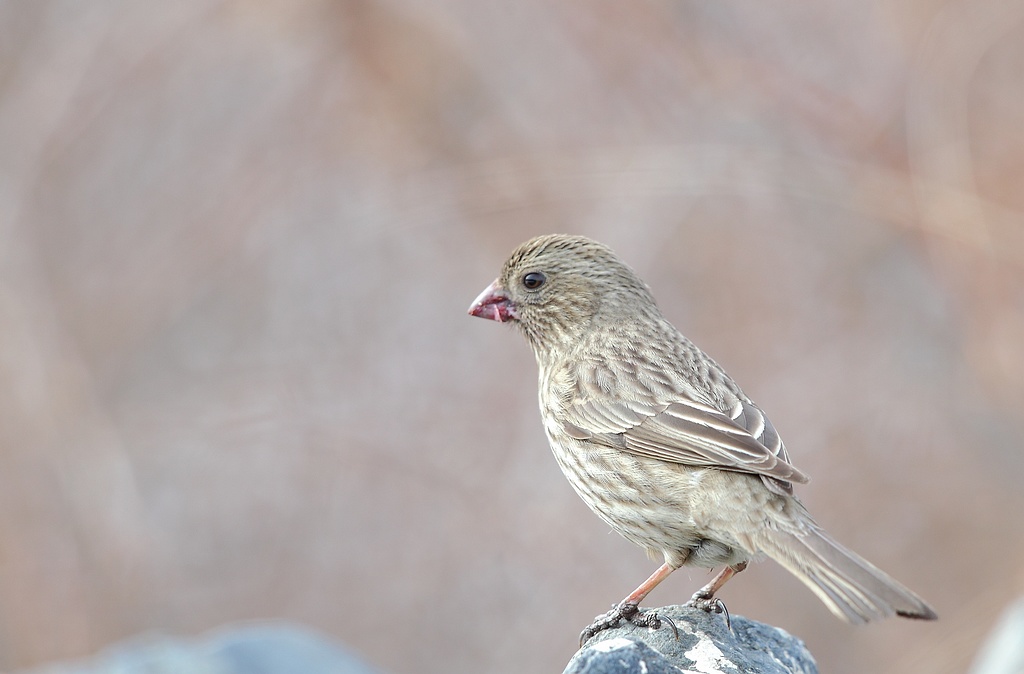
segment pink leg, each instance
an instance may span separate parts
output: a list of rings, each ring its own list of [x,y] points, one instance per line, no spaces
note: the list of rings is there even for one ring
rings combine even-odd
[[[650,577],[628,596],[623,600],[622,604],[628,604],[637,605],[659,584],[672,573],[675,569],[666,562],[653,573]]]
[[[723,602],[714,596],[729,579],[746,568],[748,562],[742,562],[735,565],[725,567],[706,585],[694,594],[687,605],[707,611],[719,613],[725,612],[728,625],[729,621],[728,612]]]
[[[666,562],[659,568],[635,590],[607,614],[596,617],[594,622],[580,634],[580,647],[594,635],[604,630],[616,627],[623,619],[636,626],[641,627],[659,628],[663,620],[668,623],[678,640],[678,632],[674,623],[670,619],[661,617],[654,611],[639,611],[639,604],[651,591],[676,569]]]

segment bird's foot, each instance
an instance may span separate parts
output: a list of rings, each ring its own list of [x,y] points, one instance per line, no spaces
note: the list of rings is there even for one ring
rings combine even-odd
[[[595,617],[594,622],[582,631],[580,637],[580,647],[592,637],[602,631],[616,627],[624,620],[637,627],[645,627],[653,629],[659,629],[663,622],[668,624],[672,630],[675,637],[678,641],[678,630],[675,624],[670,618],[663,616],[652,610],[642,611],[636,603],[622,602],[614,607],[605,615]]]
[[[731,631],[731,621],[729,612],[725,604],[722,600],[715,597],[710,593],[702,589],[695,593],[687,603],[686,606],[702,610],[709,613],[722,614],[724,613],[727,626]]]

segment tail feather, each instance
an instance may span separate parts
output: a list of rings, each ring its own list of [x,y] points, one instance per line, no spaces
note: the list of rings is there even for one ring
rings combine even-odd
[[[835,615],[853,624],[860,624],[897,615],[914,619],[934,620],[938,615],[921,598],[863,558],[844,547],[815,525],[811,525],[803,532],[797,534],[775,530],[766,531],[758,547],[807,585]]]

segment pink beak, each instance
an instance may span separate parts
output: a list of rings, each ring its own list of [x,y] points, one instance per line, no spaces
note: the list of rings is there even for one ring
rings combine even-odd
[[[515,306],[504,289],[500,285],[497,279],[485,289],[474,301],[467,312],[472,316],[503,322],[517,318]]]

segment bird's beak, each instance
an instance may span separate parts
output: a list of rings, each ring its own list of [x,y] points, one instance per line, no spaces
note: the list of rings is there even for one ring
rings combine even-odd
[[[474,301],[469,308],[468,313],[472,316],[503,322],[517,318],[516,308],[503,287],[496,280],[485,289]]]

